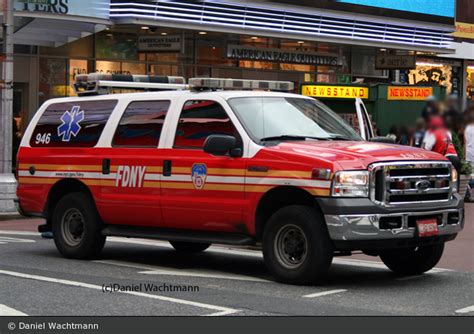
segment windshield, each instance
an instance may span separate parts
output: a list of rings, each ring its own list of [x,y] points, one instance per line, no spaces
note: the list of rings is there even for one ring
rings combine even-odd
[[[361,140],[361,138],[353,128],[351,127],[329,108],[316,100],[303,98],[279,97],[244,97],[242,98],[233,98],[229,100],[229,104],[253,139],[257,142],[262,142],[268,140],[303,140],[308,139],[331,140]]]

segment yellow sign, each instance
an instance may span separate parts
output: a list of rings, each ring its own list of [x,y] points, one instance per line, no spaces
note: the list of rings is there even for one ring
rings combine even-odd
[[[336,98],[351,99],[358,98],[367,99],[369,96],[369,89],[366,87],[337,86],[316,85],[302,85],[302,95],[314,97],[327,98]]]
[[[474,24],[465,23],[461,22],[456,22],[455,25],[456,29],[454,33],[452,34],[454,37],[461,38],[470,39],[474,39]]]
[[[433,94],[433,87],[415,87],[409,86],[405,87],[401,86],[401,87],[394,86],[392,87],[388,87],[387,98],[389,100],[414,100],[412,101],[421,100],[425,100]]]

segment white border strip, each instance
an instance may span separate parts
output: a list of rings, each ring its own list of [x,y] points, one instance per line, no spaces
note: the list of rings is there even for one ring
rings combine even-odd
[[[345,292],[348,290],[344,289],[336,289],[334,290],[324,291],[311,294],[304,295],[301,297],[306,298],[313,298],[325,296]]]
[[[24,313],[13,308],[7,306],[3,304],[0,304],[0,316],[26,316],[28,315]]]

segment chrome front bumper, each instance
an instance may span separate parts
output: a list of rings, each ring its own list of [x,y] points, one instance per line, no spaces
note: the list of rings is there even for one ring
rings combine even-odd
[[[436,211],[412,212],[407,212],[388,214],[369,214],[347,215],[324,215],[330,236],[333,241],[356,241],[373,240],[404,239],[413,238],[417,235],[415,227],[409,226],[409,221],[418,218],[422,219],[424,217],[438,215],[443,218],[438,224],[439,236],[455,234],[462,230],[464,223],[464,208],[452,209]],[[379,222],[383,219],[393,218],[398,216],[401,221],[401,227],[397,228],[389,229],[380,228]],[[448,223],[448,217],[449,213],[459,213],[459,220],[456,224]]]

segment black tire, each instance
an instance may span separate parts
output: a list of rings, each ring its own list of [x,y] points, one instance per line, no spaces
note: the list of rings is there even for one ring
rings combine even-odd
[[[211,246],[211,244],[209,243],[194,243],[190,242],[174,241],[169,241],[170,243],[176,251],[180,252],[189,253],[197,253],[202,252]]]
[[[386,251],[380,254],[380,258],[387,267],[394,272],[400,275],[418,275],[430,270],[437,264],[442,256],[444,248],[444,243],[434,245],[422,246],[415,248],[398,249],[396,250]]]
[[[61,198],[58,202],[54,210],[52,220],[52,226],[54,241],[59,252],[66,258],[83,259],[94,257],[100,253],[104,246],[106,238],[101,234],[102,222],[94,204],[89,195],[77,192],[68,194]]]
[[[281,209],[271,216],[264,229],[263,238],[263,253],[266,266],[275,279],[280,282],[299,285],[321,283],[327,274],[333,258],[333,246],[322,214],[314,208],[306,206],[293,205]]]

